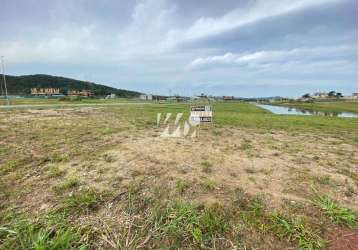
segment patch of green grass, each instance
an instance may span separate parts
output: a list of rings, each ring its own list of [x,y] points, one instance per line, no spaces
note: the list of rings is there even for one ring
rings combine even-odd
[[[96,208],[98,203],[101,199],[99,193],[92,189],[88,189],[90,190],[83,190],[79,192],[75,193],[70,196],[64,198],[62,203],[61,210],[65,211],[66,212],[78,212],[80,213],[95,209]]]
[[[214,180],[206,178],[204,178],[202,182],[199,184],[206,189],[211,191],[216,189],[217,188],[217,184]]]
[[[49,160],[50,160],[50,162],[54,163],[63,162],[67,162],[69,160],[69,156],[66,154],[62,154],[56,153],[52,155]]]
[[[218,130],[214,130],[212,131],[213,135],[218,136],[222,135],[223,134],[222,131]]]
[[[143,195],[141,191],[141,187],[136,183],[131,183],[128,187],[127,192],[127,196],[125,209],[124,209],[127,214],[131,215],[138,214],[144,210],[148,207],[148,205],[152,203],[152,199],[150,196],[144,195]]]
[[[316,191],[313,200],[313,204],[320,208],[334,223],[348,226],[354,229],[358,229],[358,216],[357,212],[352,211],[349,209],[340,206],[327,196],[325,195],[319,195]]]
[[[104,128],[100,130],[100,134],[103,135],[110,135],[116,132],[115,129],[108,127],[106,128]]]
[[[48,168],[48,176],[51,177],[58,177],[63,175],[64,173],[64,171],[60,169],[58,165],[50,165]]]
[[[176,189],[178,193],[182,194],[190,187],[189,183],[186,182],[182,180],[178,180],[176,183]]]
[[[212,240],[216,237],[222,236],[229,228],[224,211],[221,207],[217,205],[206,207],[201,211],[198,206],[184,201],[176,201],[174,202],[170,202],[166,207],[155,210],[154,217],[155,224],[159,227],[156,229],[160,231],[158,237],[163,237],[162,240],[166,239],[171,247],[180,248],[184,240],[190,239],[191,242],[198,246],[212,245]]]
[[[239,149],[245,151],[243,150],[248,150],[252,148],[252,146],[249,140],[243,140],[245,141],[241,143],[239,147]]]
[[[306,226],[302,221],[298,220],[292,220],[278,213],[272,213],[266,210],[264,203],[258,198],[254,198],[241,205],[240,217],[243,222],[248,225],[259,230],[262,233],[266,234],[270,232],[276,235],[279,239],[288,241],[296,243],[299,249],[319,249],[323,247],[325,243],[321,238],[318,233],[315,232],[306,227]]]
[[[161,211],[161,215],[156,219],[161,225],[161,229],[166,235],[175,239],[182,239],[186,237],[193,237],[193,232],[197,239],[200,237],[198,231],[194,229],[199,229],[199,214],[195,206],[189,203],[182,202],[177,202],[169,203],[168,206]]]
[[[207,173],[213,172],[212,171],[212,165],[209,161],[205,160],[200,163],[200,164],[202,168],[202,172]]]
[[[221,234],[222,234],[228,230],[230,226],[229,223],[229,218],[227,218],[227,214],[223,207],[218,204],[213,204],[213,205],[205,207],[200,217],[200,227],[201,229],[209,239],[212,239],[219,236]]]
[[[321,185],[332,185],[333,183],[333,181],[329,175],[326,175],[322,176],[314,176],[313,178],[314,182],[315,182]]]
[[[3,175],[10,172],[14,170],[18,164],[16,160],[9,160],[4,163],[0,165],[0,175]]]
[[[254,225],[258,225],[262,224],[261,220],[264,214],[264,211],[265,207],[263,203],[260,198],[255,198],[250,200],[246,200],[246,197],[245,199],[241,199],[240,208],[241,206],[240,217],[246,224],[253,226]]]
[[[12,216],[7,216],[2,219],[0,229],[0,249],[32,249],[39,250],[52,249],[57,250],[64,249],[79,249],[83,250],[87,249],[87,246],[81,243],[81,236],[79,231],[75,228],[67,224],[61,216],[48,216],[35,220],[30,220],[18,215],[14,215]]]
[[[80,185],[80,179],[76,176],[71,176],[67,178],[64,181],[58,185],[53,187],[53,188],[56,193],[60,193],[72,188],[77,187]]]
[[[285,217],[281,215],[275,213],[270,215],[270,220],[272,224],[272,229],[275,233],[280,239],[285,239],[289,241],[293,241],[298,242],[298,249],[320,249],[324,247],[326,243],[315,231],[309,230],[301,220],[292,220]]]
[[[256,183],[256,178],[252,176],[249,176],[248,178],[251,182]]]

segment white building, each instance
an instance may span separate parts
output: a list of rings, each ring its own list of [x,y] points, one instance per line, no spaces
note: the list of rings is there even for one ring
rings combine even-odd
[[[106,96],[105,99],[113,99],[117,98],[117,95],[112,93],[112,94]]]
[[[313,98],[319,99],[320,98],[327,98],[328,96],[329,95],[325,92],[317,92],[312,95],[310,96]]]
[[[139,98],[141,99],[139,100],[153,100],[153,96],[150,94],[143,94],[142,95],[141,94]]]

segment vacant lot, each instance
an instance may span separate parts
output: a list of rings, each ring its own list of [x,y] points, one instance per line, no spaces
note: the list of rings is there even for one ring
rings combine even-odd
[[[184,112],[183,121],[188,118],[189,104],[165,105],[126,105],[106,107],[70,107],[54,109],[0,110],[0,249],[140,249],[284,249],[291,248],[314,249],[334,247],[358,232],[358,119],[324,117],[276,116],[247,103],[214,104],[214,125],[202,126],[198,137],[162,138],[160,134],[166,126],[156,126],[156,114],[171,112],[173,116],[169,122],[172,132],[176,112]]]

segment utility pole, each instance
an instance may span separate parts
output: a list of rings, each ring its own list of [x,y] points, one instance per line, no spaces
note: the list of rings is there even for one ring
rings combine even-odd
[[[6,79],[5,75],[4,62],[4,56],[1,56],[1,61],[2,69],[3,79],[5,91],[6,101],[7,99],[7,105],[10,105],[8,96],[7,91]]]

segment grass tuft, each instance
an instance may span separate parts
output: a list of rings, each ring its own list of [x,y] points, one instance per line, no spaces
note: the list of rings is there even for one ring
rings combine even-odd
[[[207,190],[212,191],[218,188],[218,185],[215,181],[211,179],[203,178],[203,181],[199,184]]]
[[[212,171],[212,165],[209,161],[205,160],[206,161],[203,161],[200,163],[202,168],[202,172],[207,173],[211,173]]]
[[[100,196],[99,195],[95,190],[91,189],[87,190],[84,190],[80,192],[76,193],[71,196],[64,198],[63,203],[61,209],[62,210],[66,212],[78,212],[80,213],[85,212],[89,210],[94,210],[100,200]]]
[[[275,233],[280,239],[286,239],[289,241],[294,241],[298,242],[298,249],[320,249],[325,246],[326,242],[320,238],[320,237],[316,232],[309,230],[301,220],[292,220],[278,214],[271,214],[270,218],[272,225],[272,229]]]
[[[0,176],[8,173],[14,170],[18,164],[19,163],[15,160],[8,160],[8,161],[0,165]]]
[[[66,178],[62,183],[53,187],[53,190],[58,194],[67,190],[70,189],[77,187],[80,185],[80,179],[76,176],[71,176],[67,178]]]
[[[182,180],[178,180],[176,183],[176,189],[178,193],[182,194],[191,186],[188,183]]]
[[[357,213],[352,211],[349,209],[341,207],[326,195],[319,195],[316,191],[313,200],[313,204],[320,208],[334,223],[348,226],[349,227],[354,229],[358,229],[358,218]]]
[[[166,207],[155,210],[154,217],[155,224],[157,225],[159,233],[158,237],[164,238],[169,241],[171,246],[179,247],[182,246],[183,241],[189,239],[195,244],[195,243],[202,247],[206,245],[211,245],[215,238],[223,235],[229,228],[223,208],[217,205],[206,207],[202,210],[194,204],[182,201],[177,201],[173,202],[170,202]]]
[[[81,236],[79,230],[67,224],[62,216],[56,215],[43,217],[36,220],[28,220],[18,215],[14,215],[5,218],[2,222],[2,226],[0,228],[0,249],[33,249],[37,250],[48,249],[79,249],[83,250],[87,249],[87,246],[81,243]]]
[[[53,178],[55,177],[59,177],[63,175],[64,173],[64,171],[59,168],[58,165],[50,165],[48,171],[48,176]]]

